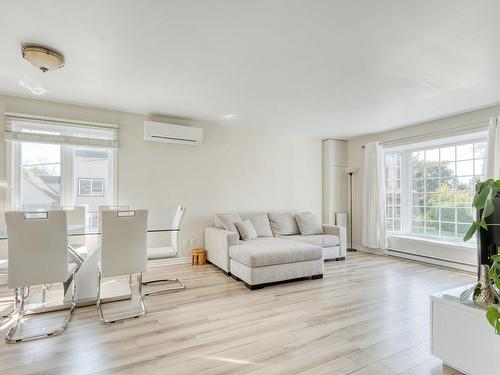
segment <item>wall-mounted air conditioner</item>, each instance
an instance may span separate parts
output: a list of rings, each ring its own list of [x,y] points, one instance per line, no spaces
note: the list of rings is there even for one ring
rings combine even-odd
[[[144,121],[144,139],[147,141],[153,141],[189,145],[201,145],[203,134],[203,130],[202,128],[161,123],[149,121]]]

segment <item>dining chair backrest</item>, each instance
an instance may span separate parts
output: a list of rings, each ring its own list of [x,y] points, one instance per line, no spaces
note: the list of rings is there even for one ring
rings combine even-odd
[[[110,205],[103,205],[99,206],[99,212],[106,210],[129,210],[129,205],[114,205],[116,206]]]
[[[67,226],[84,226],[85,224],[86,206],[57,206],[55,205],[51,207],[53,210],[64,211],[66,212],[67,220]]]
[[[63,282],[67,280],[68,270],[68,241],[66,213],[62,211],[53,211],[30,213],[10,211],[5,213],[8,238],[8,280],[9,288],[17,288],[35,285]]]
[[[178,206],[176,210],[176,212],[173,219],[172,226],[173,229],[181,229],[182,222],[185,214],[187,210],[187,207],[183,206]],[[171,245],[178,253],[180,249],[180,232],[178,231],[175,231],[171,232]]]
[[[110,277],[128,274],[147,272],[147,221],[148,211],[144,209],[135,210],[121,211],[105,210],[101,212],[102,218],[101,253],[101,271],[103,277]]]

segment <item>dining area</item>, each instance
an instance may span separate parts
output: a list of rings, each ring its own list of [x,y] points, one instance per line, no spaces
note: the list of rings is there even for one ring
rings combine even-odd
[[[174,214],[159,220],[151,219],[149,209],[131,209],[129,205],[111,206],[102,206],[90,213],[87,206],[54,206],[48,207],[27,207],[23,210],[5,212],[5,230],[0,231],[0,245],[7,246],[7,259],[0,260],[0,276],[6,278],[10,296],[8,301],[3,300],[0,309],[0,325],[7,330],[4,342],[11,344],[59,335],[63,333],[71,323],[72,316],[78,307],[95,306],[96,318],[104,325],[144,316],[147,312],[144,301],[148,296],[182,290],[186,288],[181,278],[169,277],[168,272],[161,272],[160,277],[147,278],[143,277],[152,262],[172,259],[180,257],[180,231],[187,207],[178,205]],[[49,316],[50,324],[36,322],[42,315]],[[170,246],[164,246],[165,237],[170,237]],[[125,309],[118,307],[127,301]],[[159,241],[152,237],[159,236]]]

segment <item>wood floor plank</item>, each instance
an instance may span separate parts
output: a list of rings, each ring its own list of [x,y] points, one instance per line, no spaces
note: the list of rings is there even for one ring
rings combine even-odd
[[[160,373],[183,374],[386,374],[456,374],[451,369],[429,355],[429,293],[473,282],[473,276],[459,272],[394,258],[361,253],[349,253],[346,262],[326,262],[324,279],[283,283],[252,291],[211,265],[198,266],[182,265],[152,268],[146,278],[159,277],[165,273],[180,276],[186,284],[185,291],[146,297],[148,314],[141,318],[109,325],[99,323],[94,306],[78,308],[68,330],[62,335],[42,340],[12,345],[0,343],[0,371],[12,374],[138,374],[143,375]],[[10,294],[3,285],[0,289],[0,305],[8,303]],[[125,310],[131,306],[125,304],[105,306],[109,312]],[[5,334],[9,324],[0,321],[0,334]],[[52,320],[49,316],[38,315],[41,324]]]

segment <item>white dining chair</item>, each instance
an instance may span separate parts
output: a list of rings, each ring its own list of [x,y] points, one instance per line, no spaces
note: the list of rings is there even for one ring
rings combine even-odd
[[[180,250],[180,231],[183,219],[188,208],[184,206],[178,206],[172,222],[172,229],[178,229],[171,232],[171,247],[152,247],[147,249],[148,260],[152,260],[165,259],[179,256]],[[178,284],[175,286],[170,286],[165,288],[150,290],[152,291],[145,291],[146,296],[154,294],[185,289],[185,286],[183,282],[180,278],[163,278],[143,282],[144,285],[159,283]]]
[[[86,215],[86,206],[63,206],[53,205],[52,210],[62,211],[66,212],[67,222],[68,227],[70,232],[74,231],[78,233],[83,233],[85,229]],[[81,262],[85,260],[89,252],[86,243],[84,235],[79,236],[69,236],[68,241],[68,245],[71,251],[76,254]]]
[[[8,237],[8,287],[15,290],[17,304],[16,309],[17,317],[10,329],[5,339],[7,343],[11,343],[56,335],[61,333],[67,328],[75,308],[75,296],[76,286],[75,273],[78,266],[74,263],[68,263],[67,232],[66,213],[61,211],[50,211],[33,213],[17,212],[6,212],[5,214]],[[54,329],[16,338],[15,334],[25,315],[26,293],[26,288],[37,285],[46,285],[54,283],[63,283],[69,286],[72,280],[72,299],[69,312],[61,325]]]
[[[121,320],[138,317],[143,315],[147,312],[144,305],[143,294],[142,275],[147,269],[147,219],[148,211],[143,209],[138,210],[117,211],[109,210],[105,210],[101,211],[102,218],[101,253],[101,260],[98,264],[97,277],[97,307],[99,318],[103,323],[113,323]],[[103,278],[130,275],[129,280],[131,288],[132,274],[138,274],[139,298],[141,312],[124,317],[114,318],[105,318],[102,306],[101,297],[101,283]]]

